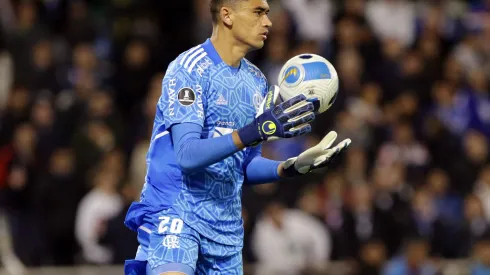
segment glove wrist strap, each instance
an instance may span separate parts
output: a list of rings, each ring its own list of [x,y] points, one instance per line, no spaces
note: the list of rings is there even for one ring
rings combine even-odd
[[[241,142],[247,147],[252,146],[264,140],[260,134],[260,132],[258,128],[258,124],[257,120],[254,120],[253,122],[247,125],[242,128],[238,129],[237,133],[240,138]]]
[[[284,162],[283,169],[283,174],[288,178],[297,176],[301,175],[296,169],[294,163],[295,165],[296,158],[290,158]]]

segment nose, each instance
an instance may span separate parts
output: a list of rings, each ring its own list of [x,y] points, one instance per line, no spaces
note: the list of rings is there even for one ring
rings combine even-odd
[[[272,27],[272,23],[268,15],[265,15],[264,20],[264,27],[268,28]]]

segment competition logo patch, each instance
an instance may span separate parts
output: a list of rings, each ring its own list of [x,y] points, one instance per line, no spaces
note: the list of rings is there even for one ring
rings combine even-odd
[[[178,95],[178,101],[181,105],[185,106],[189,106],[193,104],[195,102],[196,98],[195,92],[190,88],[188,88],[187,87],[179,90]]]

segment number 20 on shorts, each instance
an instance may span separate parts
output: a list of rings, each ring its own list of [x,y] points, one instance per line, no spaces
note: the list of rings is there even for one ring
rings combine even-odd
[[[177,234],[181,233],[184,224],[182,220],[178,218],[172,218],[167,216],[163,216],[158,218],[161,221],[158,228],[158,233],[161,234],[165,233],[168,231],[173,234]],[[170,224],[170,226],[167,225]]]

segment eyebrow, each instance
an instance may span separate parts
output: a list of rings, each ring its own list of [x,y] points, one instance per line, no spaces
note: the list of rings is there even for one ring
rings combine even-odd
[[[267,12],[269,11],[269,8],[260,7],[256,7],[254,10],[254,11]]]

